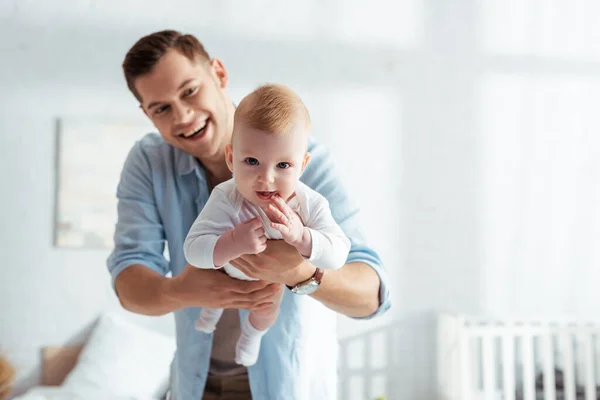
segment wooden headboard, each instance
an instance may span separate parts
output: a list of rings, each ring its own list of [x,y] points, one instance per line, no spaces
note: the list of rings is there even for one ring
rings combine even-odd
[[[84,345],[72,345],[74,346],[44,347],[42,350],[42,384],[46,386],[57,386],[61,385],[65,378],[75,365],[82,349]]]

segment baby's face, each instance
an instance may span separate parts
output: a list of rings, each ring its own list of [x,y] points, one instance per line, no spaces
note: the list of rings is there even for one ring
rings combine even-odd
[[[293,195],[298,181],[309,158],[307,151],[307,133],[304,128],[303,124],[299,124],[286,134],[274,134],[251,128],[241,122],[235,122],[233,140],[233,149],[227,148],[227,162],[234,175],[237,189],[245,199],[260,207],[265,207],[273,196],[279,196],[286,201]]]

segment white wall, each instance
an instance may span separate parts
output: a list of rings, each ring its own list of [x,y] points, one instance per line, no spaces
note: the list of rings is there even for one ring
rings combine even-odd
[[[332,148],[349,189],[361,206],[367,233],[388,266],[393,283],[394,309],[385,317],[367,323],[340,319],[340,337],[349,337],[405,315],[401,375],[379,388],[360,388],[352,393],[387,391],[401,394],[401,398],[430,398],[434,347],[430,309],[475,313],[592,313],[599,304],[589,277],[598,261],[600,227],[598,204],[598,142],[591,133],[598,125],[593,112],[599,74],[598,43],[591,2],[558,0],[459,2],[446,0],[360,1],[279,2],[185,1],[148,5],[134,0],[29,2],[9,1],[0,4],[0,91],[0,181],[3,187],[0,208],[4,273],[0,283],[0,346],[7,349],[27,382],[35,380],[39,346],[68,342],[103,309],[118,309],[105,268],[106,251],[70,251],[51,247],[54,188],[54,118],[63,116],[140,118],[132,97],[126,90],[119,67],[124,54],[137,38],[152,31],[170,27],[197,34],[212,55],[222,58],[230,73],[232,98],[237,99],[260,82],[275,81],[290,85],[304,97],[313,117],[314,134]],[[564,155],[562,146],[553,146],[551,153],[534,151],[546,148],[548,127],[539,122],[556,117],[552,138],[570,144],[569,135],[576,133],[580,144]],[[522,220],[540,203],[568,190],[578,192],[523,225]],[[557,157],[566,165],[582,156],[589,161],[580,169],[571,169],[558,180],[547,178],[560,171],[550,168]],[[526,193],[522,190],[542,176],[553,182]],[[568,238],[571,245],[561,248],[558,262],[549,251]],[[567,238],[555,235],[541,239],[550,230],[568,231]],[[581,209],[578,218],[565,217],[565,209]],[[171,330],[169,318],[157,322],[160,330]],[[552,260],[552,273],[546,275],[548,260]],[[576,186],[563,186],[576,179]]]

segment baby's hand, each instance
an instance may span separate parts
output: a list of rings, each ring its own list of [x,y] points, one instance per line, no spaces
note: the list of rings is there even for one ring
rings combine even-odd
[[[304,228],[305,228],[298,214],[290,208],[288,204],[280,197],[276,195],[268,206],[266,212],[271,220],[271,226],[282,234],[284,241],[293,246],[298,246],[303,242]]]
[[[233,229],[232,233],[233,243],[238,252],[242,254],[256,254],[260,253],[266,249],[266,245],[267,239],[265,235],[263,224],[259,217],[257,217],[241,223]]]

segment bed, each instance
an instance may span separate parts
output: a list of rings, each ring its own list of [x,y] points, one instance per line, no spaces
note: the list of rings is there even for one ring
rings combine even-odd
[[[164,399],[168,393],[169,368],[175,349],[175,339],[133,324],[121,315],[113,314],[106,314],[101,317],[85,345],[46,347],[42,350],[42,373],[41,386],[32,388],[22,395],[13,400],[148,400]]]

